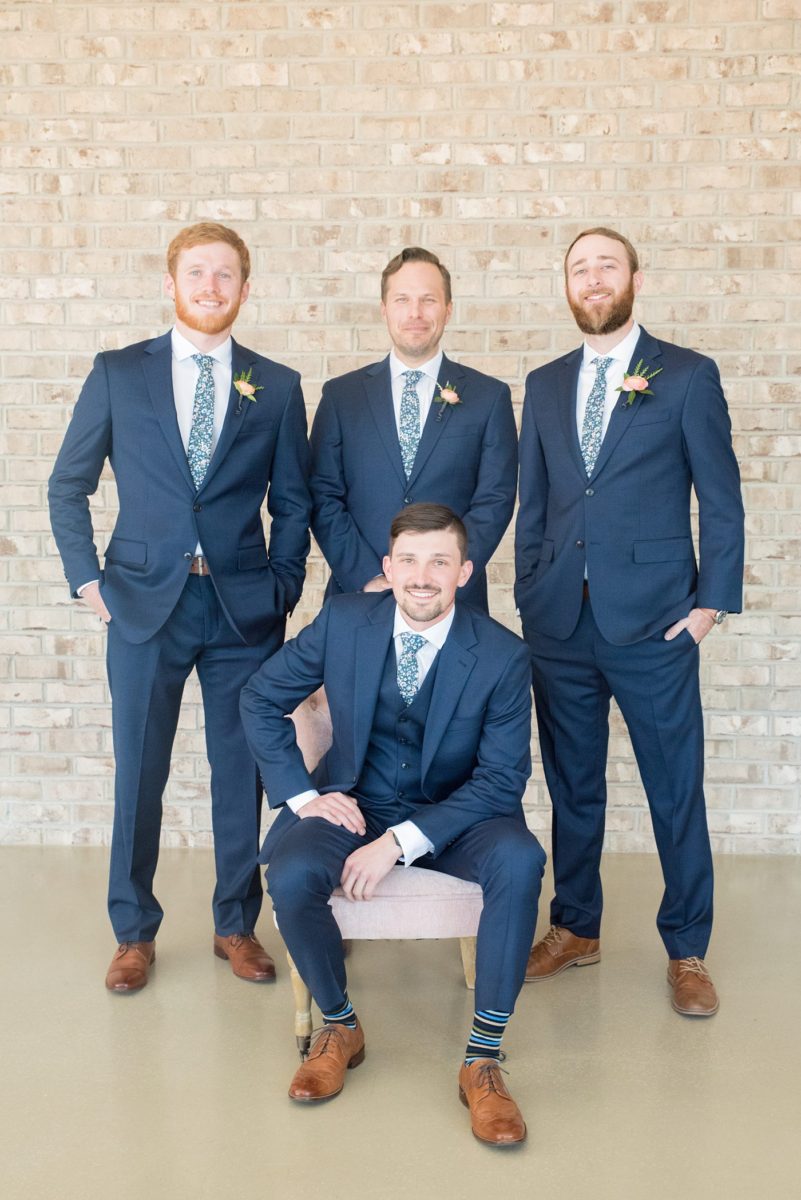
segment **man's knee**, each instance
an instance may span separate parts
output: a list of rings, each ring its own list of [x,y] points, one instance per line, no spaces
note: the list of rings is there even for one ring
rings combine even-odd
[[[519,895],[539,894],[546,859],[546,855],[535,836],[524,826],[517,822],[505,822],[497,828],[486,857],[486,870],[507,888]]]

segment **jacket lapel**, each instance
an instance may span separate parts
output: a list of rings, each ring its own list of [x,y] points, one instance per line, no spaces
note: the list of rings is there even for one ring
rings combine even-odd
[[[370,737],[382,676],[394,625],[395,606],[394,599],[388,592],[385,603],[369,614],[367,622],[356,630],[355,679],[353,718],[353,751],[354,773],[358,777],[364,761]]]
[[[207,485],[226,456],[243,426],[253,402],[246,398],[242,399],[234,386],[234,378],[256,365],[254,356],[232,340],[232,378],[226,414],[219,438],[201,486],[201,490]],[[259,383],[254,377],[253,383]],[[267,396],[266,389],[263,395]]]
[[[365,368],[364,383],[369,409],[392,466],[405,488],[407,482],[402,460],[398,435],[395,422],[388,357],[381,362]]]
[[[581,475],[582,479],[586,479],[586,471],[581,451],[576,420],[576,409],[579,374],[583,357],[583,346],[565,356],[561,363],[558,404],[563,433],[572,459]]]
[[[447,425],[452,420],[459,421],[459,415],[456,411],[461,405],[449,405],[436,401],[440,391],[436,390],[421,436],[408,484],[409,488],[414,484]],[[464,403],[467,380],[466,374],[460,366],[443,355],[437,382],[442,388],[449,382],[460,397],[460,401]]]
[[[195,489],[178,425],[172,381],[172,352],[171,335],[167,333],[148,344],[143,355],[142,364],[148,392],[163,434],[182,476],[193,493]]]
[[[628,428],[633,418],[643,401],[643,395],[636,392],[634,401],[629,405],[626,401],[626,394],[621,392],[619,400],[612,413],[591,478],[595,478],[609,459],[619,441]],[[641,358],[648,368],[658,367],[661,356],[661,349],[658,342],[646,330],[642,329],[627,369],[627,375]]]
[[[470,648],[477,643],[469,608],[461,606],[457,600],[454,620],[450,632],[440,652],[424,735],[421,766],[424,781],[438,748],[476,663],[476,656]]]

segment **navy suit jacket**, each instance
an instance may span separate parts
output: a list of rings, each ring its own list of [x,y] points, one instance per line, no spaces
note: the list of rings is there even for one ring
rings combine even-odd
[[[71,591],[99,577],[104,600],[124,638],[134,644],[149,639],[168,619],[187,580],[189,560],[199,539],[225,612],[246,643],[256,642],[298,602],[303,585],[311,503],[307,485],[308,449],[300,375],[233,342],[232,377],[252,369],[252,382],[261,385],[256,402],[240,398],[233,385],[220,438],[200,490],[195,489],[179,431],[173,393],[171,337],[169,333],[153,340],[98,354],[75,407],[49,485],[51,523]],[[105,554],[105,571],[100,571],[87,496],[95,493],[106,458],[114,471],[120,512]],[[260,511],[266,492],[271,524],[268,551]]]
[[[372,730],[380,684],[393,633],[395,601],[391,592],[332,596],[315,620],[266,662],[243,689],[240,709],[248,741],[260,769],[271,808],[308,789],[349,792],[360,777]],[[422,787],[426,800],[410,817],[433,844],[435,855],[474,824],[491,817],[508,816],[524,820],[521,800],[530,771],[531,704],[529,651],[520,638],[484,614],[457,602],[454,623],[439,654],[422,749]],[[288,714],[323,683],[333,723],[333,743],[313,781],[303,762]],[[271,831],[261,857],[264,862],[275,842]]]
[[[649,369],[663,368],[650,385],[653,395],[638,394],[629,406],[624,392],[613,412],[592,474],[588,480],[581,455],[576,420],[576,398],[583,349],[579,348],[528,375],[520,443],[520,505],[516,529],[516,600],[525,630],[565,640],[576,628],[581,608],[585,561],[595,622],[611,644],[626,645],[644,639],[686,616],[694,606],[737,611],[741,610],[744,547],[743,514],[738,468],[731,444],[731,425],[717,367],[708,357],[654,338],[642,329],[629,370],[642,358]],[[691,488],[696,492],[699,517],[699,563],[695,557],[690,514]]]
[[[462,403],[450,406],[433,402],[428,414],[410,479],[406,480],[395,421],[388,359],[335,379],[325,384],[311,433],[313,514],[312,531],[332,571],[332,591],[356,592],[381,572],[391,521],[406,503],[433,502],[449,505],[465,522],[474,574],[461,593],[464,600],[487,609],[486,567],[512,517],[517,481],[517,438],[509,388],[502,382],[443,357],[439,377],[440,385],[452,384]]]

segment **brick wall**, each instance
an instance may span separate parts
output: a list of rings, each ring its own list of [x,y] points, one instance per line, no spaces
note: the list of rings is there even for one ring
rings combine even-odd
[[[638,315],[652,331],[710,353],[722,367],[744,477],[749,534],[747,610],[703,643],[703,680],[708,732],[708,799],[715,846],[722,851],[800,851],[801,547],[801,285],[801,167],[798,160],[801,0],[536,0],[526,3],[164,3],[42,3],[7,0],[0,9],[2,113],[0,124],[0,305],[2,328],[0,663],[2,667],[0,835],[6,842],[101,843],[110,835],[112,762],[102,634],[88,614],[69,601],[46,518],[45,481],[93,354],[163,331],[171,313],[161,294],[162,251],[179,225],[205,217],[235,224],[254,250],[254,289],[237,333],[244,342],[301,370],[311,416],[324,379],[383,355],[387,344],[377,305],[377,276],[390,255],[406,243],[423,243],[440,253],[454,275],[456,303],[448,352],[509,381],[519,409],[525,372],[578,342],[561,293],[562,250],[582,226],[605,222],[623,229],[641,249],[647,275]],[[172,846],[210,842],[207,780],[197,688],[189,684],[166,803],[165,841]],[[649,821],[624,727],[616,716],[611,746],[609,844],[619,850],[652,849]],[[507,538],[492,567],[494,610],[513,628],[511,538]],[[93,506],[102,544],[114,518],[114,484],[108,477]],[[547,829],[549,806],[538,766],[528,796],[533,827]],[[315,556],[299,621],[308,620],[320,603],[325,571]]]

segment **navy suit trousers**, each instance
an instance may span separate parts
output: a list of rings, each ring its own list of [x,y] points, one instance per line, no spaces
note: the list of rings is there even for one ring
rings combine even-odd
[[[634,644],[619,647],[603,639],[594,619],[590,599],[585,599],[577,628],[566,640],[553,639],[523,627],[532,652],[534,691],[543,763],[553,806],[552,853],[555,881],[551,921],[581,937],[599,937],[602,908],[600,868],[606,809],[606,771],[610,698],[614,696],[626,722],[649,804],[665,887],[656,923],[670,958],[705,956],[712,925],[713,872],[703,789],[703,724],[698,675],[699,649],[686,629],[671,641],[664,641],[664,630]]]
[[[112,620],[108,627],[107,662],[112,698],[113,741],[116,761],[115,808],[109,887],[109,913],[118,942],[154,939],[164,913],[152,890],[158,856],[163,793],[167,780],[184,685],[193,667],[197,669],[203,697],[206,743],[211,772],[211,812],[217,881],[213,901],[215,929],[221,936],[252,931],[260,910],[262,894],[257,863],[261,801],[261,789],[239,716],[239,694],[245,682],[283,642],[284,622],[279,622],[259,645],[246,645],[226,620],[210,577],[190,576],[171,616],[155,635],[141,644],[124,641]]]
[[[413,864],[481,884],[484,903],[477,936],[476,1008],[512,1012],[523,981],[535,926],[545,855],[536,839],[519,819],[500,817],[480,822],[461,835],[435,859],[426,854]],[[341,878],[344,861],[351,852],[375,839],[384,829],[374,828],[366,809],[367,833],[362,838],[321,818],[295,819],[272,853],[266,876],[279,928],[292,958],[322,1012],[331,1012],[342,1006],[347,986],[341,934],[327,902]]]

